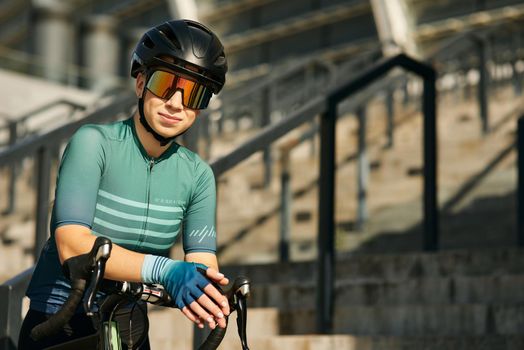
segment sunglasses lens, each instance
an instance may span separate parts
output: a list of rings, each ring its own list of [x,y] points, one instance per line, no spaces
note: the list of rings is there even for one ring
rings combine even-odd
[[[212,94],[212,89],[195,81],[181,77],[173,73],[157,70],[151,74],[146,86],[147,89],[157,96],[164,99],[168,99],[172,97],[176,90],[180,90],[182,93],[182,103],[185,107],[193,109],[203,109],[207,107]]]
[[[197,109],[201,109],[206,108],[209,102],[212,93],[211,89],[203,85],[187,79],[182,78],[181,77],[177,85],[177,87],[183,90],[183,104],[187,107]]]
[[[150,77],[147,83],[147,89],[157,96],[161,98],[166,99],[171,97],[175,90],[171,88],[176,87],[176,82],[177,78],[174,74],[170,74],[166,72],[159,71],[155,71]]]

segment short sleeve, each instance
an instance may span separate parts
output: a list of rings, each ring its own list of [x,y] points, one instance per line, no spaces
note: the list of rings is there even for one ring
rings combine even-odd
[[[216,187],[214,175],[211,168],[202,161],[198,167],[189,204],[184,219],[183,247],[185,253],[198,252],[205,252],[216,253],[216,233],[215,229],[216,207]]]
[[[94,216],[100,180],[104,172],[106,153],[103,146],[104,136],[96,126],[84,126],[75,133],[64,151],[58,174],[51,227],[52,235],[57,227],[67,224],[79,224],[91,228]]]

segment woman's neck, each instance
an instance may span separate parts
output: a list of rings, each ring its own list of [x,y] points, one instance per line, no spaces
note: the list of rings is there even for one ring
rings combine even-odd
[[[138,111],[134,115],[133,119],[135,127],[139,140],[144,148],[148,155],[154,158],[158,158],[166,150],[170,147],[171,143],[170,141],[166,146],[161,146],[158,140],[155,139],[153,135],[146,130],[140,121],[140,117]]]

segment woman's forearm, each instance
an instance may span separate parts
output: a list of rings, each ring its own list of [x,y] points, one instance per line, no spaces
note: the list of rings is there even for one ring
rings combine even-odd
[[[135,282],[141,281],[141,270],[145,254],[138,253],[124,248],[113,243],[112,248],[111,255],[106,265],[105,278],[115,280]],[[90,251],[96,238],[87,227],[80,225],[64,225],[56,229],[55,236],[60,259],[61,263],[71,257],[86,253]]]
[[[116,280],[134,282],[141,281],[141,270],[145,255],[124,248],[113,243],[111,255],[107,263],[105,273],[105,278]],[[55,232],[55,237],[61,263],[71,257],[86,253],[92,249],[96,236],[92,234],[89,228],[81,225],[65,225],[57,228]],[[185,261],[201,263],[218,271],[218,262],[216,256],[210,253],[199,253],[185,254]]]

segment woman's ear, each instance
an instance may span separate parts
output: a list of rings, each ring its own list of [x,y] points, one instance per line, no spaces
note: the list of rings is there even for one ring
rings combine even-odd
[[[143,94],[145,85],[145,76],[142,72],[138,73],[135,84],[135,88],[136,96],[139,98],[141,98]]]

